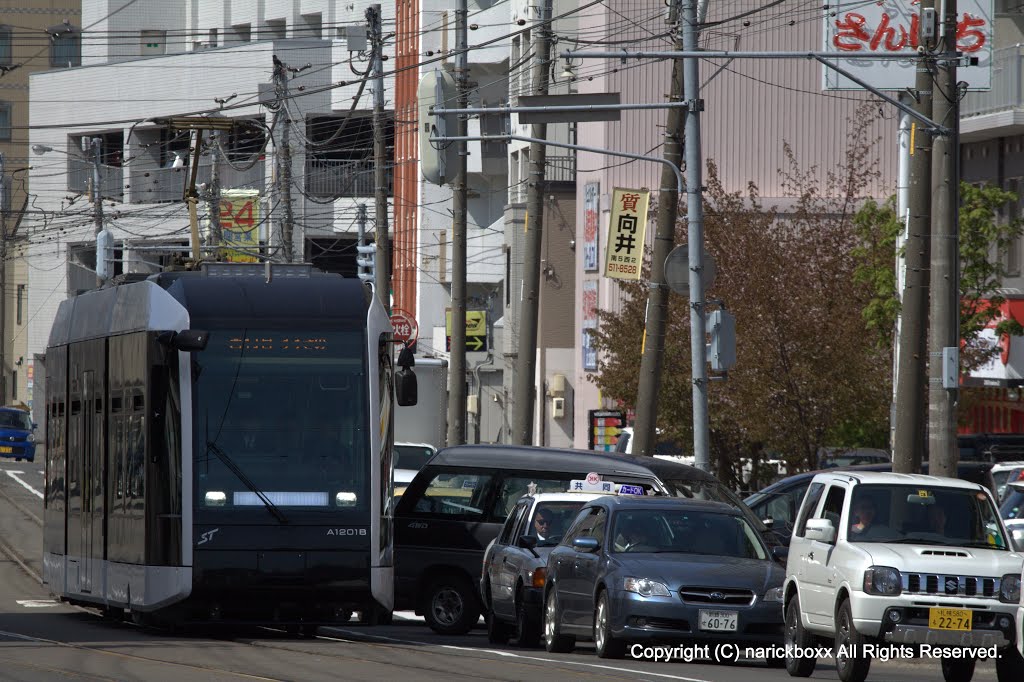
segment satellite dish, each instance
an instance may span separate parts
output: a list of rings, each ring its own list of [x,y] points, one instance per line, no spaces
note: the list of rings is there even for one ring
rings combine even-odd
[[[666,259],[664,269],[666,282],[671,290],[681,295],[688,296],[690,292],[689,281],[690,269],[688,249],[688,245],[684,243],[674,248]],[[716,265],[713,257],[704,249],[703,254],[702,284],[705,292],[709,289],[715,280],[716,272]]]

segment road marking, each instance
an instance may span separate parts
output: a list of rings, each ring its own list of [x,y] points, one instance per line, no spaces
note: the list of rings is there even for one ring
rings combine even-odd
[[[525,660],[568,665],[630,673],[646,676],[690,682],[712,682],[704,679],[679,676],[607,665],[568,660],[547,658],[539,656],[530,656],[508,651],[440,644],[368,634],[364,632],[348,630],[330,626],[330,630],[344,633],[357,638],[374,639],[401,644],[407,644],[457,650],[478,653],[487,653],[508,658],[517,658]],[[342,641],[331,637],[319,636],[323,639]]]
[[[16,603],[27,608],[45,608],[58,606],[58,602],[53,600],[31,599],[26,600],[16,600]]]
[[[31,486],[19,477],[19,475],[23,475],[24,471],[5,470],[7,474],[25,488],[41,499],[45,496],[42,493]]]

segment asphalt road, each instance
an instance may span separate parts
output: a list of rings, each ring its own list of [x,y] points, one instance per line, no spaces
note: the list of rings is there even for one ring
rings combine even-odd
[[[503,680],[687,680],[693,682],[767,682],[790,679],[784,670],[769,669],[762,660],[723,665],[705,661],[664,663],[642,660],[605,661],[596,657],[591,644],[582,642],[572,654],[548,654],[542,649],[520,649],[514,646],[490,646],[482,628],[460,637],[439,637],[411,613],[397,613],[393,625],[377,627],[322,628],[315,639],[297,639],[267,628],[172,635],[103,620],[97,613],[55,602],[40,583],[42,465],[4,461],[0,463],[0,680],[145,680],[149,682],[207,680],[444,680],[448,682],[472,679]],[[875,661],[869,680],[892,682],[942,681],[937,660]],[[834,668],[829,659],[821,659],[811,679],[837,680]],[[974,680],[995,681],[994,665],[980,662]]]

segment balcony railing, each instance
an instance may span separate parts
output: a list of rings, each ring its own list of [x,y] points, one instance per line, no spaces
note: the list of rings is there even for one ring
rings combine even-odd
[[[184,188],[189,168],[171,168],[132,169],[129,193],[131,203],[159,203],[183,201]],[[264,164],[261,160],[251,168],[241,171],[223,163],[218,166],[220,189],[264,189]],[[212,165],[201,163],[197,173],[197,185],[210,182]]]
[[[545,156],[545,179],[549,182],[575,182],[576,174],[576,154],[558,155],[549,155]]]
[[[993,57],[991,90],[980,92],[969,92],[961,103],[960,111],[961,117],[978,116],[1016,108],[1024,106],[1024,70],[1021,65],[1024,61],[1024,46],[1016,45],[1011,47],[1001,48],[993,50]]]
[[[308,194],[320,198],[371,196],[375,193],[374,180],[374,165],[373,161],[357,160],[328,160],[307,158],[306,167],[306,186]],[[393,172],[388,168],[386,175],[389,196],[393,196]]]
[[[93,165],[92,161],[75,157],[69,157],[68,192],[81,193],[88,193],[93,176]],[[122,202],[124,195],[123,167],[100,165],[100,196]]]

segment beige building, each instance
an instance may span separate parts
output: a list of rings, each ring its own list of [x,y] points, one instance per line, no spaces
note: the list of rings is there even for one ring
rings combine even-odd
[[[16,3],[5,3],[0,12],[0,153],[3,159],[0,175],[2,194],[0,221],[0,255],[2,262],[0,269],[0,312],[2,344],[0,351],[0,394],[3,404],[20,403],[31,405],[34,363],[28,352],[27,336],[28,312],[28,269],[33,265],[26,255],[27,226],[26,216],[33,211],[27,169],[32,162],[29,147],[29,75],[39,71],[80,65],[81,50],[80,0],[20,0]]]

